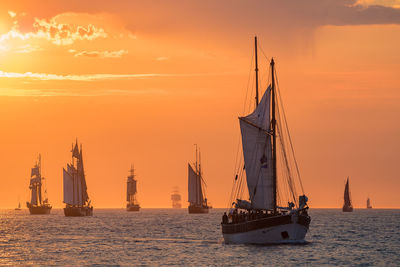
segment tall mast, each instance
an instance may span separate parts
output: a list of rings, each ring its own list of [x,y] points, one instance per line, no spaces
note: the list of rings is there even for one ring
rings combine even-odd
[[[274,59],[272,58],[270,63],[271,67],[271,93],[272,103],[271,108],[272,113],[271,120],[272,127],[273,147],[273,181],[274,203],[274,213],[276,212],[277,206],[277,174],[276,145],[276,130],[275,99],[275,82]]]
[[[256,102],[256,106],[258,106],[259,101],[258,88],[258,63],[257,46],[257,36],[255,36],[255,65],[256,81],[256,93],[255,98]]]
[[[39,181],[37,188],[37,190],[39,198],[39,204],[42,204],[42,191],[41,193],[42,188],[42,184],[41,167],[41,154],[39,154],[38,161],[38,169],[39,175],[38,175],[40,180]]]

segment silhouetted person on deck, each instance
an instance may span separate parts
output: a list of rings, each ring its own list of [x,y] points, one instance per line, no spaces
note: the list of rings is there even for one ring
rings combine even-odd
[[[228,217],[226,213],[225,211],[222,217],[222,224],[227,224],[228,222]]]

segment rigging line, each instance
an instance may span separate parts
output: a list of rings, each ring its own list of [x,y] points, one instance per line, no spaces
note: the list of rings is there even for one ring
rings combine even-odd
[[[285,138],[284,129],[281,128],[282,122],[281,114],[279,104],[277,108],[278,116],[278,129],[280,137],[281,148],[282,150],[283,156],[285,160],[287,171],[287,176],[288,174],[287,181],[291,192],[295,195],[297,195],[296,188],[295,184],[293,183],[292,174],[289,166],[290,160],[286,152]],[[294,195],[294,199],[296,203],[296,199]]]
[[[258,46],[260,49],[262,53],[267,61],[268,63],[270,60],[270,58],[266,56],[266,55],[263,50],[261,45],[258,45]]]
[[[255,48],[253,47],[251,60],[249,70],[248,79],[246,89],[245,100],[243,106],[243,114],[245,114],[246,110],[246,105],[248,96],[248,92],[250,87],[250,83],[252,75],[251,76],[253,62],[254,56],[254,50]],[[239,158],[240,148],[241,139],[240,141],[240,136],[239,134],[238,139],[236,153],[235,160],[234,171],[235,175],[236,173],[235,178],[236,176],[240,170],[239,168],[241,168],[242,155],[240,155],[240,158]],[[232,187],[230,199],[232,200],[233,195],[234,194],[232,193],[237,191],[233,189],[236,183],[236,179],[235,179]],[[239,159],[239,164],[238,163],[238,157]]]
[[[253,71],[252,68],[254,56],[254,47],[252,51],[252,55],[249,71],[247,85],[245,97],[245,99],[243,107],[243,115],[246,111],[246,105],[248,93],[250,85],[250,80],[252,76],[251,73]]]
[[[291,175],[289,167],[289,163],[287,157],[284,147],[284,144],[282,138],[279,138],[281,146],[281,151],[283,158],[285,162],[285,165],[287,173],[287,181],[290,191],[292,194],[293,199],[296,201],[295,192],[295,190],[292,182]],[[278,132],[280,135],[280,127],[277,127]]]
[[[302,182],[298,165],[295,155],[295,153],[291,137],[289,130],[285,113],[283,105],[283,103],[280,92],[278,79],[276,74],[275,73],[276,82],[278,90],[277,89],[279,98],[282,107],[283,117],[284,117],[285,125],[287,133],[289,140],[290,145],[293,156],[296,169],[298,176],[299,181],[303,195],[304,195],[304,188]]]

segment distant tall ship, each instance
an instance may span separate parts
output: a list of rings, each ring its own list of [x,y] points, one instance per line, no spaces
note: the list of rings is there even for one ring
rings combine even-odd
[[[224,213],[221,224],[223,237],[226,243],[266,244],[275,243],[292,243],[303,242],[311,220],[308,214],[307,198],[302,187],[300,176],[282,104],[280,100],[280,96],[275,84],[274,59],[270,61],[271,82],[265,91],[260,101],[258,101],[258,75],[257,52],[257,38],[255,38],[255,79],[256,83],[255,90],[255,109],[249,115],[239,118],[241,132],[244,166],[242,162],[238,165],[231,196],[232,207],[228,214]],[[295,186],[296,175],[303,190],[297,201],[297,194]],[[245,192],[246,182],[249,199],[243,199]],[[278,187],[278,173],[281,180]],[[282,202],[280,206],[278,200]]]
[[[205,184],[202,176],[201,165],[200,153],[197,149],[197,144],[196,147],[196,161],[194,165],[188,164],[188,199],[189,205],[188,209],[189,213],[208,213],[210,207],[208,206],[207,199],[205,196]],[[199,157],[199,162],[197,161]]]
[[[17,207],[15,209],[16,211],[20,211],[21,209],[21,203],[19,202]]]
[[[137,180],[135,180],[134,168],[133,165],[131,165],[130,174],[128,177],[127,182],[127,203],[126,207],[127,211],[138,211],[140,210],[140,206],[136,199],[137,189]]]
[[[177,187],[175,187],[171,195],[172,204],[172,208],[176,209],[180,209],[181,207],[181,196]]]
[[[348,176],[347,181],[345,186],[344,197],[344,204],[342,210],[344,212],[352,212],[353,210],[353,208],[350,194],[349,183],[349,178]]]
[[[368,196],[366,205],[367,209],[372,209],[372,205],[371,204],[370,199]]]
[[[41,169],[41,156],[39,153],[38,161],[31,170],[31,175],[29,188],[31,191],[31,201],[26,203],[31,215],[32,214],[50,214],[52,207],[48,202],[47,193],[46,189],[43,182],[45,178],[42,176]],[[44,194],[42,194],[42,189],[44,189]]]
[[[76,141],[76,145],[72,145],[72,160],[71,164],[67,164],[67,169],[63,169],[63,186],[64,198],[63,200],[66,205],[64,212],[65,216],[93,216],[93,206],[91,206],[91,202],[88,195],[83,162],[82,149],[82,145],[78,148],[78,141]]]

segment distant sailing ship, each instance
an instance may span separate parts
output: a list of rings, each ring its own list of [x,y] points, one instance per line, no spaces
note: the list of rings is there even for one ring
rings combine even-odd
[[[64,212],[65,216],[93,216],[93,208],[87,192],[87,187],[83,163],[82,148],[82,144],[79,150],[78,145],[78,141],[76,141],[76,144],[72,146],[72,163],[67,165],[67,169],[63,169],[63,187],[64,197],[63,201],[66,205]]]
[[[345,186],[344,197],[344,204],[342,210],[344,212],[352,212],[353,210],[353,208],[350,194],[349,183],[349,178],[348,176],[347,181]]]
[[[202,176],[201,165],[200,152],[197,151],[197,144],[196,147],[196,161],[194,165],[188,164],[188,199],[189,205],[188,209],[189,213],[208,213],[210,207],[208,206],[207,199],[205,196],[205,184]],[[197,161],[199,156],[199,162]]]
[[[26,203],[31,215],[32,214],[50,214],[52,207],[48,201],[46,188],[44,186],[43,181],[45,179],[42,175],[41,170],[41,156],[39,153],[38,161],[35,165],[31,170],[31,174],[30,183],[29,187],[31,191],[31,201]],[[44,188],[44,193],[42,196],[42,190]]]
[[[371,204],[369,196],[367,199],[366,208],[368,209],[372,209],[372,205]]]
[[[307,203],[308,199],[304,194],[299,196],[298,202],[293,175],[297,176],[301,185],[300,177],[283,109],[282,103],[276,101],[280,98],[275,83],[274,59],[270,61],[271,75],[271,83],[266,90],[260,102],[258,100],[258,75],[257,52],[257,36],[255,42],[256,100],[256,107],[252,113],[244,117],[239,117],[241,131],[244,166],[238,168],[238,173],[235,177],[232,199],[232,207],[229,216],[225,213],[222,219],[222,233],[226,243],[268,244],[273,243],[292,243],[303,242],[309,227],[311,219],[307,212],[308,208]],[[279,175],[283,181],[279,184],[281,192],[289,192],[287,199],[283,194],[279,195],[279,201],[289,200],[287,208],[278,206],[278,192],[277,181],[278,176],[277,161],[277,151],[279,151],[280,168]],[[249,200],[240,199],[247,182]],[[244,170],[246,175],[246,181],[244,181]]]
[[[15,208],[16,211],[20,211],[21,209],[21,204],[19,200],[18,207]]]
[[[137,180],[135,180],[134,168],[132,164],[130,171],[130,175],[128,176],[127,183],[127,203],[126,207],[127,211],[139,211],[140,209],[139,203],[138,203],[136,198],[137,190]]]
[[[181,196],[177,187],[175,187],[171,195],[172,204],[172,208],[176,209],[180,209],[181,207]]]

